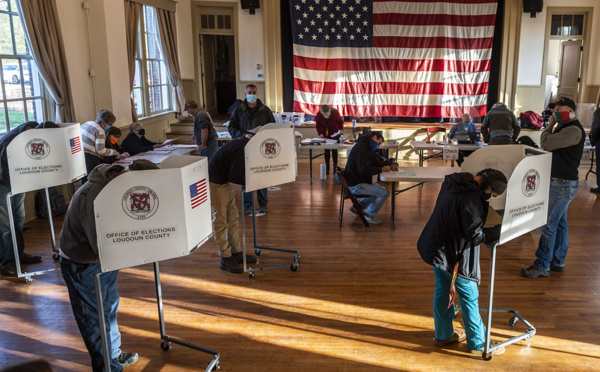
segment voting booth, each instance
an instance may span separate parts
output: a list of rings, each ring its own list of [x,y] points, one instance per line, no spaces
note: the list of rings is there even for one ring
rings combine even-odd
[[[18,277],[25,277],[27,284],[32,282],[32,276],[57,271],[58,269],[45,270],[34,272],[21,272],[14,227],[14,216],[12,215],[11,200],[12,195],[41,189],[45,189],[54,259],[58,260],[48,188],[73,182],[86,175],[86,170],[84,154],[81,139],[80,125],[76,123],[61,123],[58,128],[32,129],[23,132],[13,139],[7,149],[7,157],[9,168],[11,192],[7,197],[7,201]]]
[[[210,371],[218,365],[219,353],[166,335],[165,330],[158,262],[189,255],[212,236],[212,220],[208,174],[208,160],[204,157],[175,155],[165,159],[160,165],[160,169],[127,172],[119,176],[106,185],[94,201],[94,212],[101,269],[96,276],[96,284],[99,310],[103,309],[99,277],[103,273],[153,262],[154,267],[161,337],[163,350],[169,350],[173,342],[214,356],[206,371]],[[106,358],[110,355],[105,332],[102,332]],[[111,362],[107,360],[106,365],[108,369]],[[98,314],[103,318],[102,310]],[[101,329],[106,329],[101,322]]]
[[[253,191],[295,181],[297,176],[297,161],[294,141],[295,137],[293,124],[288,123],[280,124],[272,123],[264,126],[253,136],[244,148],[245,156],[245,192]],[[249,273],[249,277],[253,280],[256,271],[285,267],[290,267],[293,272],[297,270],[300,255],[299,251],[293,250],[261,246],[257,244],[255,207],[253,198],[252,214],[254,247],[256,255],[260,256],[263,249],[282,252],[294,253],[294,261],[290,264],[249,268],[246,264],[245,222],[242,214],[242,231],[243,259],[244,271]],[[242,190],[241,213],[244,210]]]
[[[552,154],[543,150],[521,145],[499,145],[488,146],[478,150],[466,159],[462,165],[462,170],[473,174],[489,167],[503,172],[508,180],[507,189],[501,197],[490,199],[490,204],[495,209],[504,211],[501,220],[501,233],[498,241],[487,245],[491,248],[490,279],[487,310],[481,307],[481,311],[487,311],[486,332],[484,350],[481,356],[486,360],[491,360],[493,351],[501,347],[526,339],[530,339],[537,330],[515,310],[509,309],[492,309],[497,248],[504,243],[545,225],[547,220],[549,191],[550,187]],[[491,347],[490,338],[492,318],[492,312],[509,313],[513,315],[509,322],[509,326],[515,326],[519,320],[528,327],[526,332]]]

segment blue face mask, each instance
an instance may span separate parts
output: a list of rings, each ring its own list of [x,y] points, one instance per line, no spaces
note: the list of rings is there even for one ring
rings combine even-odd
[[[111,127],[111,125],[107,125],[102,128],[106,131],[110,129]]]
[[[370,142],[370,146],[372,151],[376,151],[380,147],[379,143],[371,139]]]
[[[257,100],[257,95],[252,95],[248,94],[246,97],[246,101],[247,99],[248,103],[252,103],[251,104],[256,102]]]

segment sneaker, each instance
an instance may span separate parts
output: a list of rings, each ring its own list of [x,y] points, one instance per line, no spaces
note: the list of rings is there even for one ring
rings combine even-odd
[[[5,276],[16,277],[17,275],[17,270],[15,261],[13,261],[6,264],[0,269],[0,273]]]
[[[349,211],[354,214],[357,215],[358,215],[358,213],[356,209],[352,204],[349,208]]]
[[[37,255],[30,255],[26,253],[22,252],[24,253],[19,254],[19,259],[20,263],[25,264],[32,264],[42,262],[42,257]]]
[[[369,224],[375,225],[382,224],[383,222],[383,220],[375,217],[371,217],[365,216],[366,219]]]
[[[596,187],[598,188],[592,188],[591,187],[590,192],[595,193],[600,193],[600,187]]]
[[[551,271],[560,272],[564,272],[565,270],[565,266],[559,266],[551,265],[550,268]]]
[[[443,340],[439,340],[434,338],[434,345],[439,347],[443,347],[454,343],[458,343],[463,341],[466,339],[466,335],[464,331],[460,330],[455,330],[453,335],[451,338]]]
[[[265,215],[267,212],[267,207],[266,205],[264,206],[260,206],[258,211],[256,215],[259,216]]]
[[[125,367],[134,364],[138,359],[138,354],[136,353],[121,353],[120,355],[115,358],[114,358],[121,366]]]
[[[492,352],[491,354],[494,356],[503,354],[505,351],[505,350],[504,346],[502,346]],[[477,354],[481,355],[483,353],[483,349],[481,350],[473,350],[467,349],[468,352],[473,354]],[[495,342],[491,342],[492,346],[496,345],[497,343]]]
[[[548,277],[551,275],[550,274],[549,270],[542,270],[533,265],[528,268],[525,269],[521,269],[521,275],[528,278]]]
[[[241,252],[236,252],[232,254],[232,256],[238,264],[243,264],[243,252],[239,251]],[[246,262],[249,263],[257,263],[257,257],[254,255],[250,254],[246,254]]]
[[[254,211],[253,210],[251,206],[246,206],[244,209],[244,214],[247,215],[252,215]]]
[[[225,258],[221,258],[220,267],[223,270],[225,270],[232,273],[241,273],[245,272],[243,266],[239,263],[237,261],[232,255],[231,257]]]

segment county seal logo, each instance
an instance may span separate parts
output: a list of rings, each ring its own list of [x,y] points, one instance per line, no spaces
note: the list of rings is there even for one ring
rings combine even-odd
[[[522,181],[522,191],[525,196],[530,197],[536,193],[539,188],[540,176],[536,169],[530,169],[525,175]]]
[[[140,220],[152,217],[156,212],[159,206],[159,199],[155,192],[150,188],[143,186],[137,186],[131,188],[124,193],[122,200],[122,207],[125,213],[130,217],[137,220]]]
[[[280,153],[281,151],[281,146],[279,142],[275,139],[271,138],[267,138],[269,139],[266,139],[262,142],[260,147],[261,153],[265,158],[270,159],[276,158]]]
[[[31,158],[36,160],[40,160],[45,158],[49,155],[50,151],[50,147],[48,143],[42,139],[36,138],[27,142],[25,150],[27,155]]]

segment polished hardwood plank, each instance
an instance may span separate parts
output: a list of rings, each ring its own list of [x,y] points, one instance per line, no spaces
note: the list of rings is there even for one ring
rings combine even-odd
[[[535,230],[499,248],[496,273],[494,307],[516,309],[538,329],[533,339],[507,347],[506,353],[485,363],[478,355],[467,354],[465,343],[442,349],[433,346],[432,300],[434,285],[432,269],[421,260],[416,249],[416,241],[433,208],[440,184],[431,183],[397,196],[396,231],[391,230],[389,201],[382,210],[383,225],[365,228],[358,218],[346,211],[343,228],[338,227],[337,215],[339,188],[331,178],[308,183],[308,159],[300,159],[298,180],[269,193],[269,214],[257,218],[258,242],[263,245],[301,250],[299,270],[279,269],[257,272],[255,280],[219,270],[216,245],[212,239],[188,257],[160,263],[168,335],[217,350],[221,353],[221,371],[408,371],[549,370],[590,371],[600,369],[600,259],[597,252],[600,241],[600,200],[587,190],[596,182],[581,180],[579,192],[569,211],[570,248],[564,273],[552,273],[550,278],[531,280],[520,277],[519,270],[531,264],[540,234]],[[37,357],[47,358],[57,371],[88,371],[89,359],[70,309],[67,292],[60,272],[38,276],[30,286],[18,279],[0,278],[0,368]],[[167,353],[160,349],[157,309],[152,265],[145,265],[121,271],[119,281],[121,299],[119,322],[123,338],[122,350],[139,352],[141,360],[126,371],[202,371],[210,359],[207,355],[176,345]],[[27,252],[44,254],[44,262],[29,269],[54,267],[51,257],[48,224],[46,220],[35,220],[26,225]],[[509,327],[507,314],[494,314],[492,336],[496,341],[525,331],[523,325]],[[480,306],[486,306],[490,255],[483,249],[481,262],[483,278],[480,290]],[[263,251],[260,264],[270,265],[291,262],[292,254]],[[59,217],[55,222],[57,238],[62,222]],[[247,229],[247,244],[252,245],[252,232]],[[442,161],[429,161],[430,166],[441,165]],[[455,326],[463,328],[460,315]]]

